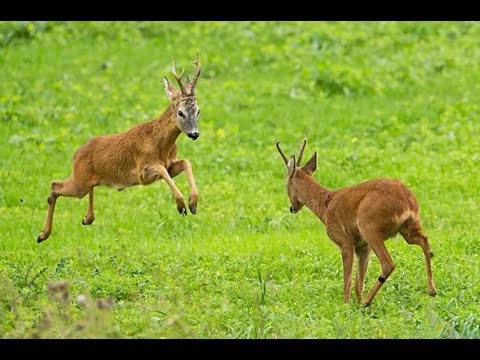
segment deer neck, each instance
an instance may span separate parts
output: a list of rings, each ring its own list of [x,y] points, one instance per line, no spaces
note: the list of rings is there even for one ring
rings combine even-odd
[[[302,174],[299,178],[299,182],[298,187],[299,191],[298,196],[300,201],[307,207],[325,224],[326,216],[326,212],[329,203],[334,193],[334,192],[326,188],[314,180],[310,175]]]
[[[170,105],[159,118],[153,120],[154,130],[156,134],[155,138],[158,140],[159,145],[163,148],[172,148],[181,132],[176,123],[175,114],[172,104]]]

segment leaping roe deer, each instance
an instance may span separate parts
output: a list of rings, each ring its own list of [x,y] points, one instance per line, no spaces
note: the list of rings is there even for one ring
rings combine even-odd
[[[432,253],[426,236],[422,231],[418,202],[413,193],[397,179],[373,179],[355,186],[347,187],[334,191],[328,189],[316,182],[312,175],[317,166],[317,152],[301,167],[302,158],[306,143],[305,137],[297,161],[293,155],[288,159],[280,148],[279,141],[275,141],[277,148],[287,167],[287,191],[290,202],[290,212],[296,214],[305,205],[325,224],[328,237],[340,248],[343,262],[344,302],[349,304],[350,298],[352,273],[355,253],[358,261],[355,282],[355,294],[358,302],[368,306],[380,288],[396,267],[385,246],[384,241],[400,232],[407,243],[420,245],[425,257],[429,294],[435,297],[436,291],[432,276],[431,263]],[[381,264],[381,275],[363,300],[364,282],[371,250],[375,253]]]
[[[76,151],[73,161],[73,171],[71,177],[64,181],[53,181],[48,199],[49,208],[45,226],[36,241],[40,242],[46,240],[51,234],[54,211],[57,198],[62,196],[82,198],[89,193],[89,208],[81,224],[90,225],[94,220],[94,187],[102,185],[112,186],[119,190],[139,184],[148,185],[159,179],[164,179],[173,193],[179,213],[185,216],[187,212],[184,197],[171,179],[184,171],[188,179],[190,188],[189,209],[192,214],[196,214],[198,193],[190,162],[177,158],[177,138],[183,132],[194,141],[200,136],[197,124],[200,112],[195,94],[196,84],[201,72],[200,56],[197,52],[196,71],[192,81],[187,77],[186,83],[182,83],[183,70],[179,76],[176,72],[174,59],[172,62],[172,72],[180,88],[178,91],[164,76],[165,92],[171,102],[168,108],[157,118],[149,122],[140,124],[123,133],[94,137]]]

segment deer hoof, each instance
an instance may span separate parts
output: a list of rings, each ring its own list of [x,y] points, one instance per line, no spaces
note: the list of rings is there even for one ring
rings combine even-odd
[[[437,294],[436,290],[429,290],[429,295],[433,297],[437,295]]]
[[[94,219],[88,220],[90,219],[85,218],[83,219],[82,220],[82,225],[91,225],[93,223]]]
[[[362,302],[363,307],[365,308],[369,307],[371,302]]]
[[[190,212],[194,215],[196,214],[197,207],[195,206],[189,205]]]
[[[177,209],[180,214],[180,215],[185,216],[187,215],[186,208],[182,208],[178,207]]]
[[[48,238],[48,234],[46,237],[43,233],[43,231],[37,238],[37,243],[40,243]]]

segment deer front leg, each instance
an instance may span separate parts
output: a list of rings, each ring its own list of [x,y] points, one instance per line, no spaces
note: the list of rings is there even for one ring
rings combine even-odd
[[[368,266],[369,258],[371,249],[368,245],[364,243],[356,248],[355,250],[357,257],[358,263],[356,276],[355,281],[355,293],[358,303],[361,303],[364,287],[365,278]]]
[[[334,220],[328,223],[327,232],[328,235],[334,243],[335,243],[340,247],[342,259],[343,267],[344,298],[344,303],[347,304],[350,302],[351,292],[352,273],[353,269],[354,259],[354,240],[351,236],[347,235],[339,223]]]
[[[174,183],[165,167],[159,164],[153,165],[145,166],[142,170],[140,174],[140,179],[141,183],[145,185],[151,183],[156,180],[161,178],[165,180],[171,189],[176,201],[177,209],[181,215],[187,215],[185,202],[182,193],[178,189]]]
[[[171,165],[168,170],[169,175],[173,178],[182,172],[185,171],[189,184],[190,189],[189,208],[192,214],[196,214],[198,198],[198,192],[193,174],[192,169],[191,163],[187,160],[177,160],[172,161]]]
[[[352,273],[354,260],[354,251],[353,244],[347,243],[341,250],[343,266],[344,290],[344,303],[347,304],[350,302],[351,290]]]

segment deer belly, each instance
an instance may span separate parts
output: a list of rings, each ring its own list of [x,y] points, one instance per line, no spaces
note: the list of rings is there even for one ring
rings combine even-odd
[[[130,174],[122,174],[122,176],[106,178],[103,179],[102,185],[105,185],[110,186],[120,191],[128,187],[134,186],[139,184],[137,177],[134,172]]]
[[[118,184],[112,184],[111,186],[117,190],[120,191],[128,187],[130,187],[134,185]]]

